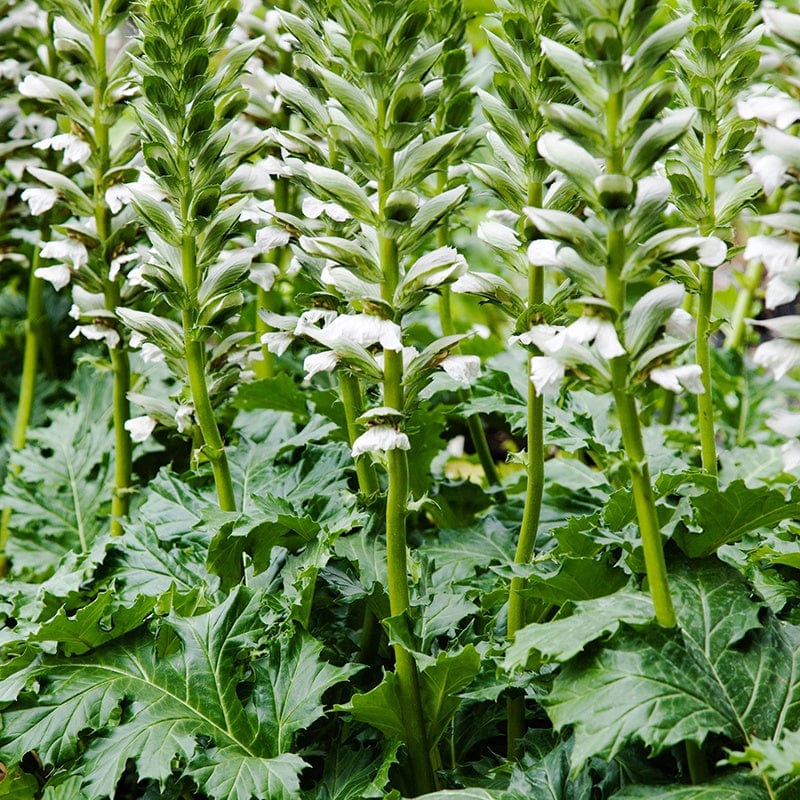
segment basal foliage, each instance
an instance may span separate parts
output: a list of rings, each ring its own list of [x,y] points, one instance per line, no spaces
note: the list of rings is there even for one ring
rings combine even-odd
[[[241,0],[0,0],[0,235],[3,482],[0,578],[0,796],[20,800],[351,800],[423,797],[429,800],[795,800],[800,794],[798,378],[800,336],[797,198],[800,18],[787,8],[741,0],[664,3],[653,0],[409,0]]]

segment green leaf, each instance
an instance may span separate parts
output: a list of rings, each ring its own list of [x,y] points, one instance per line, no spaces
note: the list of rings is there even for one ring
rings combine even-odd
[[[654,123],[643,133],[639,137],[627,157],[625,167],[625,173],[635,179],[648,172],[659,158],[688,131],[692,124],[696,113],[693,108],[684,108],[670,113],[662,119]]]
[[[0,800],[35,800],[38,790],[38,782],[34,776],[23,771],[18,767],[13,767],[4,774],[0,769]],[[73,800],[82,800],[80,796],[72,795]]]
[[[309,794],[308,800],[364,800],[368,798],[385,798],[384,790],[389,780],[389,770],[397,761],[397,752],[401,744],[395,741],[386,745],[377,753],[370,749],[363,747],[357,750],[347,749],[343,746],[336,746],[325,760],[325,770],[322,779],[313,794]]]
[[[166,780],[172,776],[176,757],[186,763],[185,774],[203,786],[203,791],[216,800],[249,800],[254,795],[286,800],[299,797],[298,774],[305,764],[298,756],[281,752],[290,746],[292,734],[314,721],[322,712],[320,697],[326,688],[351,673],[351,668],[330,667],[317,659],[321,646],[307,639],[287,645],[274,644],[268,656],[250,661],[254,686],[249,699],[243,700],[239,693],[247,659],[263,631],[259,598],[239,587],[219,607],[193,618],[172,613],[163,621],[158,640],[144,632],[69,659],[47,656],[28,670],[29,681],[37,681],[38,693],[29,690],[3,712],[4,723],[0,743],[7,758],[17,763],[27,751],[35,749],[45,764],[59,765],[78,758],[87,800],[98,800],[111,794],[128,759],[134,759],[140,779]],[[279,685],[282,699],[270,705],[265,699]],[[277,652],[286,660],[276,666]],[[130,708],[120,717],[121,703]]]
[[[721,778],[713,783],[696,785],[668,786],[629,786],[612,795],[611,800],[764,800],[764,784],[757,780],[745,777]]]
[[[322,696],[327,689],[363,669],[361,664],[352,664],[342,667],[336,667],[321,660],[322,645],[311,637],[297,634],[287,642],[278,642],[271,647],[268,657],[257,662],[253,669],[256,683],[252,699],[252,708],[260,722],[260,733],[277,748],[277,752],[287,752],[292,746],[294,734],[310,725],[323,714]]]
[[[288,373],[282,372],[276,376],[247,383],[239,386],[233,401],[235,407],[245,410],[266,409],[291,413],[296,418],[300,420],[308,420],[307,400],[308,396]]]
[[[427,741],[432,748],[438,742],[461,702],[457,694],[468,686],[480,669],[480,658],[473,645],[469,645],[453,656],[442,651],[435,660],[419,671],[419,681],[422,704],[426,712],[425,718]],[[374,689],[364,694],[355,694],[348,705],[338,707],[352,714],[355,719],[373,726],[390,738],[406,739],[399,682],[395,673],[386,673],[382,682]]]
[[[581,101],[586,107],[595,112],[602,112],[607,98],[607,92],[601,85],[597,83],[581,55],[562,44],[546,37],[542,37],[541,42],[542,50],[545,55],[558,70],[567,84],[573,89]]]
[[[456,148],[463,134],[459,131],[438,136],[416,146],[413,142],[411,146],[405,150],[395,155],[395,178],[393,184],[393,189],[412,188],[416,186],[434,170],[440,164],[447,161],[452,150]]]
[[[741,179],[730,189],[718,197],[715,204],[715,223],[719,226],[729,225],[742,211],[753,200],[759,196],[763,190],[760,179],[753,175],[747,175]]]
[[[609,596],[573,603],[573,614],[547,623],[536,623],[528,625],[517,632],[513,643],[508,649],[504,663],[505,669],[510,670],[524,667],[533,653],[539,653],[544,660],[565,661],[575,656],[590,643],[603,636],[616,633],[622,623],[644,626],[652,622],[654,615],[651,599],[646,594],[622,591]]]
[[[751,736],[775,739],[783,730],[794,729],[800,721],[797,631],[765,615],[763,608],[751,601],[749,589],[737,572],[712,561],[705,563],[690,562],[674,570],[670,582],[675,602],[679,629],[622,627],[607,644],[569,662],[557,677],[545,705],[557,729],[571,724],[576,735],[572,763],[576,768],[592,755],[610,759],[627,743],[637,739],[656,753],[681,741],[693,741],[700,746],[709,733],[717,733],[736,743],[747,743]]]
[[[696,533],[680,529],[675,534],[675,541],[687,555],[694,558],[713,554],[721,545],[738,541],[746,534],[759,529],[773,527],[785,520],[796,518],[800,513],[800,492],[794,491],[788,499],[782,491],[765,487],[749,488],[743,479],[738,479],[723,490],[712,489],[690,500],[695,513],[694,520],[700,532]]]
[[[477,788],[469,788],[471,789],[446,790],[420,796],[415,800],[501,800],[505,797],[504,793]]]

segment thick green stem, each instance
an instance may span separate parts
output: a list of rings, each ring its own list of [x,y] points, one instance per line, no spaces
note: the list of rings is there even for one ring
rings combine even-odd
[[[351,446],[360,433],[356,421],[363,411],[362,396],[358,378],[346,370],[342,370],[338,372],[340,392],[345,414],[349,442]],[[368,496],[376,494],[379,489],[377,476],[368,455],[362,455],[355,458],[355,464],[360,493]]]
[[[39,351],[42,331],[41,325],[44,314],[43,297],[43,280],[34,275],[40,264],[40,249],[38,245],[34,251],[31,265],[27,303],[27,317],[25,325],[25,339],[19,398],[11,441],[11,449],[16,452],[23,449],[26,443],[28,428],[34,404]],[[11,508],[5,507],[0,516],[0,577],[7,574],[9,566],[6,549],[10,534]],[[42,232],[44,237],[48,226],[43,226]]]
[[[741,289],[738,294],[731,319],[731,329],[725,341],[725,348],[738,351],[742,349],[746,328],[745,319],[750,316],[755,294],[761,282],[764,272],[764,264],[759,261],[754,261],[749,264],[744,276]]]
[[[544,480],[544,438],[543,434],[544,406],[543,396],[537,394],[533,384],[529,379],[527,405],[527,477],[525,501],[522,521],[514,559],[515,564],[529,564],[533,556],[542,503]],[[510,640],[526,623],[526,603],[524,593],[527,583],[524,577],[514,576],[511,581],[508,606],[507,635]],[[517,757],[518,742],[525,730],[524,716],[525,712],[524,697],[515,695],[508,700],[507,751],[510,758]],[[531,266],[529,276],[529,306],[541,304],[544,298],[544,272],[542,268]],[[526,374],[530,375],[531,359],[529,355]]]
[[[701,461],[703,469],[712,476],[717,475],[717,461],[709,343],[714,286],[714,274],[712,270],[699,265],[700,275],[700,292],[699,296],[696,329],[696,361],[701,369],[701,380],[704,390],[698,397],[698,421],[701,449]],[[715,210],[716,192],[716,180],[713,169],[716,150],[716,135],[708,133],[705,137],[705,145],[703,170],[706,213],[702,232],[706,235],[713,234],[716,224]]]
[[[195,338],[194,326],[189,312],[183,311],[184,343],[190,390],[197,420],[204,441],[203,452],[211,464],[216,487],[220,509],[226,511],[236,511],[236,504],[232,481],[226,453],[209,396],[205,372],[205,351],[204,342]],[[194,240],[190,237],[184,237],[183,257],[187,258],[189,248],[194,255]]]
[[[701,445],[701,453],[702,467],[709,475],[717,476],[717,459],[714,420],[714,411],[712,390],[709,343],[714,274],[712,270],[700,266],[701,274],[701,286],[696,328],[696,360],[701,369],[701,381],[705,392],[698,395],[698,420]]]
[[[386,515],[386,531],[388,588],[391,616],[404,615],[410,607],[406,547],[406,521],[409,487],[408,464],[406,452],[400,448],[387,451],[388,485]],[[422,794],[433,792],[436,786],[431,750],[428,743],[416,663],[411,653],[399,643],[394,648],[396,673],[400,690],[405,741],[416,792]],[[382,166],[378,187],[379,212],[383,217],[386,200],[392,188],[394,177],[394,151],[384,143],[386,120],[386,107],[384,98],[378,98],[378,132],[376,143]],[[391,304],[401,275],[396,240],[380,230],[379,237],[379,251],[383,299]],[[402,412],[404,407],[403,372],[403,357],[400,351],[384,350],[384,404]]]
[[[97,80],[94,87],[93,106],[93,129],[96,149],[94,155],[95,160],[93,201],[96,230],[105,266],[104,289],[104,306],[113,313],[120,303],[120,291],[119,278],[108,278],[112,254],[108,250],[111,216],[105,197],[107,186],[106,177],[110,164],[109,128],[106,110],[107,77],[106,73],[107,53],[106,33],[102,30],[101,21],[102,3],[98,0],[92,0],[92,41]],[[123,533],[123,521],[128,512],[132,472],[132,444],[129,432],[124,427],[130,416],[130,408],[127,396],[130,389],[130,365],[125,340],[120,336],[118,347],[110,347],[113,381],[113,422],[115,437],[115,463],[110,528],[112,537]]]

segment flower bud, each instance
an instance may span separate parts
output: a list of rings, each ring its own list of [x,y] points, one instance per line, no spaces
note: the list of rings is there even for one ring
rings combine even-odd
[[[628,176],[616,174],[604,174],[594,179],[594,186],[598,194],[600,202],[604,208],[611,210],[629,207],[633,204],[635,197],[635,184]]]
[[[407,190],[398,190],[390,193],[386,201],[384,210],[386,218],[399,222],[404,222],[410,220],[415,214],[419,206],[419,198],[413,191]]]

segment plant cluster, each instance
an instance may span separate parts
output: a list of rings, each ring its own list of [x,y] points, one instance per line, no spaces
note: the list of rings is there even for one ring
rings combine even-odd
[[[754,0],[433,0],[141,0],[0,0],[0,228],[3,485],[0,501],[0,796],[21,800],[402,800],[589,800],[794,800],[800,792],[799,600],[800,350],[798,219],[800,15]]]

